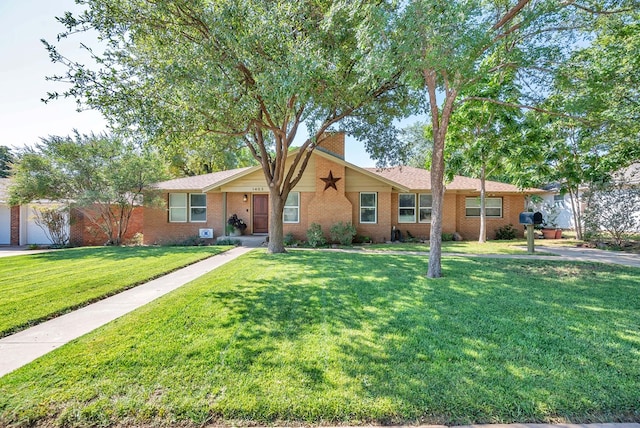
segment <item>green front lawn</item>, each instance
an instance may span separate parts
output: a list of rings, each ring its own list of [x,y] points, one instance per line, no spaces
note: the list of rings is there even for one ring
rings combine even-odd
[[[544,422],[568,420],[573,422],[640,421],[640,270],[616,266],[524,260],[453,258],[443,259],[444,279],[427,280],[425,256],[298,251],[272,256],[256,250],[114,322],[0,379],[0,425],[59,424],[66,426],[148,425],[167,426],[297,424],[352,424]]]
[[[194,262],[224,251],[230,247],[95,247],[63,250],[48,253],[0,258],[0,338],[29,326],[129,288]]]
[[[488,241],[484,244],[480,244],[476,241],[448,241],[442,242],[442,253],[448,253],[471,254],[527,254],[527,242],[525,238],[520,240],[504,241]],[[364,246],[361,248],[379,251],[398,251],[429,252],[429,243],[394,243],[392,244],[375,244]],[[544,243],[540,240],[536,240],[535,244],[540,246]]]

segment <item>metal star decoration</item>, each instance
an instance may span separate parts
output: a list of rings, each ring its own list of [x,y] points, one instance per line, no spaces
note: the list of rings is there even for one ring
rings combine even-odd
[[[336,191],[338,190],[336,184],[336,182],[340,180],[342,178],[334,177],[333,176],[331,169],[327,178],[320,178],[321,180],[325,182],[325,186],[324,190],[326,190],[331,187],[335,189]]]

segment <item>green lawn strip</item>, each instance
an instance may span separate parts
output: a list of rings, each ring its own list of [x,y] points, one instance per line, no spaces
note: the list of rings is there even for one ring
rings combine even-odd
[[[231,247],[95,247],[63,250],[48,253],[0,258],[0,338],[40,322],[135,286],[197,261],[225,251]]]
[[[474,254],[527,254],[527,240],[513,240],[511,241],[488,241],[480,245],[477,241],[448,241],[442,242],[442,253]],[[366,250],[385,251],[429,252],[429,243],[394,243],[392,244],[374,244],[361,247]],[[534,243],[541,246],[543,242],[538,240]],[[540,251],[536,253],[542,254]]]
[[[0,425],[28,426],[35,423],[67,426],[148,425],[152,426],[221,424],[225,425],[441,423],[450,424],[570,421],[575,422],[640,421],[640,270],[603,264],[453,257],[443,259],[444,279],[425,279],[427,258],[419,256],[300,251],[274,256],[256,250],[106,326],[0,379]]]

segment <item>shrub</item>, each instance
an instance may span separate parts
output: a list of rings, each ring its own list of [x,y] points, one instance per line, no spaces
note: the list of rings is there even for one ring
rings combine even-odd
[[[368,236],[364,235],[356,235],[353,241],[355,243],[371,243],[372,241],[372,239]]]
[[[516,238],[516,230],[514,229],[512,224],[508,224],[508,225],[503,226],[496,229],[496,234],[495,239],[498,240],[512,240]]]
[[[138,232],[132,236],[127,242],[126,245],[131,246],[141,246],[143,245],[144,237],[142,233]]]
[[[288,233],[284,236],[283,241],[284,245],[287,246],[291,246],[295,244],[296,242],[293,233]]]
[[[342,245],[351,245],[356,234],[356,230],[354,226],[349,222],[345,224],[343,222],[339,222],[331,227],[330,232],[331,241],[336,242]]]
[[[226,245],[239,246],[241,245],[241,241],[237,239],[229,238],[224,238],[220,239],[221,238],[217,239],[215,245]]]
[[[442,241],[453,241],[454,239],[454,234],[452,233],[442,233]]]
[[[34,220],[37,226],[41,228],[52,243],[52,247],[63,247],[68,245],[70,236],[69,226],[69,209],[67,206],[55,205],[50,206],[36,206],[33,208]]]
[[[306,233],[307,238],[308,242],[311,247],[316,247],[321,246],[326,244],[326,240],[323,234],[322,229],[320,225],[316,223],[312,223]]]

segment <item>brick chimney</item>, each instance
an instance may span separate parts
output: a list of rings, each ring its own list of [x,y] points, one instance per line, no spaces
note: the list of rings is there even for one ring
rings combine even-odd
[[[327,133],[323,134],[321,143],[317,148],[334,155],[344,160],[345,152],[345,132],[335,132],[333,133]]]

